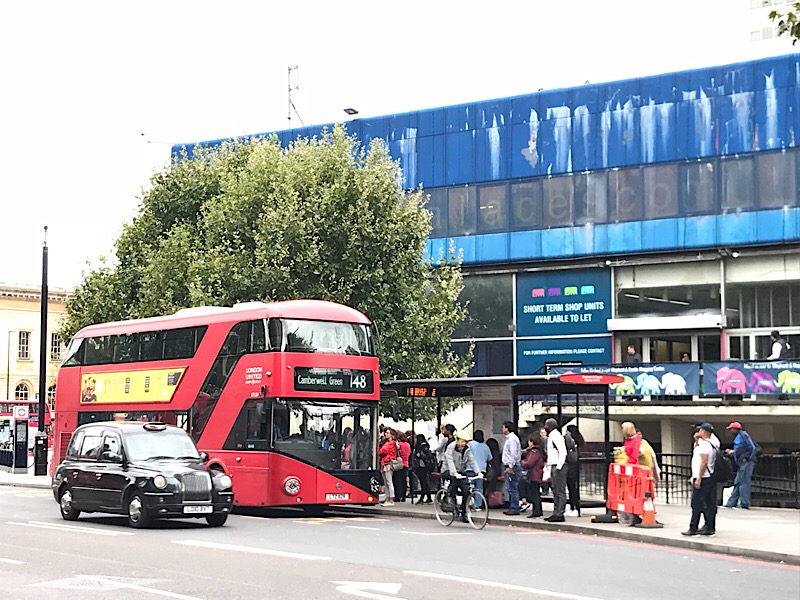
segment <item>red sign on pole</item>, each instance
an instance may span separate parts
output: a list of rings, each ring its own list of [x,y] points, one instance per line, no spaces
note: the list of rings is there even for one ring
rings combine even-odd
[[[623,376],[612,374],[590,373],[567,373],[559,376],[559,381],[566,383],[596,385],[608,385],[620,383],[623,381]]]

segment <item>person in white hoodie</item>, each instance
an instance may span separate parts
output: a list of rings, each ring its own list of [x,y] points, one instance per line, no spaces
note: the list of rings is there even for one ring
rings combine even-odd
[[[547,438],[547,455],[544,478],[548,479],[548,469],[553,493],[554,510],[552,514],[543,520],[550,522],[565,522],[564,514],[567,501],[566,479],[567,473],[566,463],[567,453],[565,442],[562,434],[558,429],[557,421],[553,418],[548,418],[545,423],[545,429],[548,433]]]

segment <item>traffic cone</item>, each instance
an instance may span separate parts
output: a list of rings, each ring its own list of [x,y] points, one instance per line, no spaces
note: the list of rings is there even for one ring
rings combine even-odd
[[[655,508],[651,492],[645,492],[645,498],[643,508],[643,513],[641,522],[635,525],[636,527],[647,528],[663,528],[663,523],[656,522],[655,515]]]

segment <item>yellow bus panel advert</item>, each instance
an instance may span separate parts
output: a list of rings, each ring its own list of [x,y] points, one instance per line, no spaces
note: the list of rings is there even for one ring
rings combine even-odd
[[[109,373],[90,373],[82,375],[81,404],[156,402],[169,402],[186,368],[163,369],[113,372]]]

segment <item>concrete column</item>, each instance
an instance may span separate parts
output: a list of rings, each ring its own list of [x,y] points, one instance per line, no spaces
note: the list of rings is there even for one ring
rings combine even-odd
[[[663,419],[661,422],[661,442],[662,452],[667,454],[686,453],[691,451],[691,443],[693,431],[684,421],[672,419]]]

